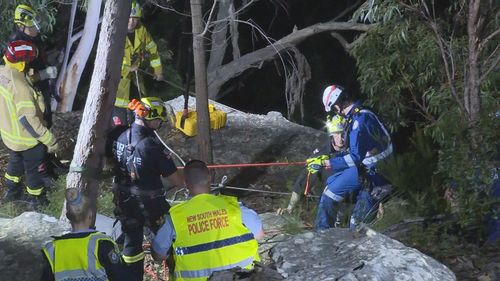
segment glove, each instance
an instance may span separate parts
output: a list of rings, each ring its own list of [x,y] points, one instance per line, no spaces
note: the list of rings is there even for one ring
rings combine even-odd
[[[58,152],[59,148],[57,139],[53,139],[55,140],[50,144],[47,145],[47,153],[50,154],[56,154],[54,153]]]
[[[57,77],[58,72],[56,67],[54,66],[50,66],[38,72],[41,80],[54,79]]]
[[[329,159],[329,156],[327,155],[321,155],[319,156],[307,159],[306,161],[307,169],[311,174],[314,174],[321,170],[321,169],[323,166],[323,161]]]
[[[282,215],[285,211],[289,213],[287,214],[291,214],[298,201],[300,200],[300,196],[298,193],[294,192],[293,191],[288,205],[287,208],[280,208],[277,210],[277,214],[280,215]]]

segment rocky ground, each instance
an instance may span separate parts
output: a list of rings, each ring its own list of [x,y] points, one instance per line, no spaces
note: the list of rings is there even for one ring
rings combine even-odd
[[[288,162],[303,161],[311,153],[314,148],[322,146],[325,142],[327,136],[323,132],[289,122],[278,113],[272,111],[266,115],[258,115],[248,114],[216,103],[216,108],[228,113],[227,125],[221,129],[212,131],[212,138],[214,163],[222,164],[275,162]],[[289,192],[295,178],[303,167],[297,166],[285,166],[268,168],[246,168],[216,169],[214,175],[214,181],[218,183],[224,174],[229,178],[227,185],[239,187],[249,187],[264,191],[274,191]],[[457,273],[458,280],[479,280],[484,281],[495,280],[500,270],[500,254],[492,252],[488,269],[478,267],[474,262],[480,258],[476,255],[482,252],[476,247],[471,250],[440,260]],[[61,148],[59,157],[63,159],[71,159],[81,117],[81,111],[67,114],[56,114],[54,124],[54,132],[60,140]],[[254,192],[226,191],[238,195],[246,205],[256,210],[260,213],[273,212],[279,207],[284,206],[289,196]],[[170,126],[166,126],[159,132],[167,144],[185,160],[196,158],[197,152],[196,138],[187,137]],[[8,154],[4,146],[0,143],[0,177],[3,177]],[[169,102],[174,111],[182,110],[183,98],[178,98]],[[282,239],[281,232],[272,230],[270,240],[265,242],[268,246],[273,245],[272,239]],[[311,221],[310,216],[299,231],[310,227]],[[316,202],[310,202],[306,205],[313,209]],[[0,185],[0,193],[3,193],[3,178]],[[190,107],[195,107],[193,98],[190,102]],[[404,241],[404,237],[398,237],[394,235],[396,239]],[[321,192],[318,187],[316,191]]]

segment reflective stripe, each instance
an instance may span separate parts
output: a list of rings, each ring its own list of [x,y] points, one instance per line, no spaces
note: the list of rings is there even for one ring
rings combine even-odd
[[[35,108],[34,104],[30,101],[23,101],[16,103],[16,109],[18,114],[20,110],[20,109],[25,108]]]
[[[323,194],[335,201],[338,202],[342,202],[344,199],[344,197],[334,194],[333,192],[328,189],[328,187],[325,187]]]
[[[393,150],[393,147],[391,143],[388,148],[381,153],[366,158],[361,162],[366,166],[374,164],[379,161],[385,158],[391,154],[392,154]]]
[[[116,98],[114,106],[115,105],[116,107],[127,108],[128,108],[129,101],[128,99]]]
[[[351,155],[349,154],[348,154],[343,157],[343,158],[346,163],[349,167],[353,167],[356,166],[354,160],[353,160]]]
[[[14,135],[4,130],[0,129],[0,133],[1,133],[3,139],[13,143],[16,144],[32,147],[39,143],[38,142],[36,139],[32,138],[28,138],[17,136]]]
[[[21,178],[17,176],[13,176],[8,174],[9,173],[5,173],[5,178],[15,183],[19,183],[21,180]]]
[[[43,143],[44,144],[48,145],[52,143],[53,141],[53,136],[51,132],[47,130],[45,134],[39,138],[39,141]]]
[[[125,263],[133,263],[138,262],[144,259],[144,252],[140,252],[140,253],[134,256],[128,256],[124,255],[122,256]]]
[[[43,248],[42,247],[44,253],[46,256],[53,272],[54,272],[54,262],[53,264],[54,258],[54,251],[53,242],[51,241],[49,242],[47,242]]]
[[[151,60],[150,63],[151,67],[155,68],[161,66],[161,60],[159,59],[154,59],[156,60]]]
[[[360,110],[361,113],[367,113],[373,115],[373,116],[378,123],[380,128],[381,128],[388,139],[388,141],[387,141],[389,145],[384,151],[378,154],[366,158],[361,162],[365,165],[370,165],[375,163],[385,158],[391,154],[392,154],[393,150],[392,142],[391,141],[391,137],[389,133],[385,127],[379,119],[374,113],[369,110],[365,109]]]
[[[27,193],[31,195],[38,196],[42,194],[43,188],[44,187],[35,188],[31,188],[28,186],[26,186],[27,192]]]
[[[251,264],[254,259],[253,255],[252,257],[246,259],[240,262],[228,265],[218,267],[210,268],[195,270],[189,270],[175,271],[175,276],[178,278],[194,278],[209,277],[213,272],[225,270],[235,268],[237,267],[244,268]]]
[[[106,275],[102,276],[95,276],[89,277],[87,272],[84,270],[65,270],[67,271],[63,271],[54,273],[55,280],[74,281],[78,281],[82,280],[89,281],[104,281],[108,280]]]
[[[175,250],[176,255],[186,255],[216,249],[244,242],[254,239],[254,235],[252,233],[248,233],[242,235],[221,240],[206,243],[192,246],[188,247],[176,247]]]

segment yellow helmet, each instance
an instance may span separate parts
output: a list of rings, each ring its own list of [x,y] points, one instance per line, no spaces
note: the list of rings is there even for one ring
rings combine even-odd
[[[27,27],[34,27],[40,30],[39,19],[37,14],[35,10],[31,7],[27,5],[21,4],[15,8],[14,18],[14,22],[17,24]]]
[[[338,115],[336,115],[331,118],[328,115],[326,125],[328,133],[331,135],[335,133],[342,133],[344,129],[345,121],[345,120],[342,116]]]
[[[136,116],[145,120],[151,120],[160,119],[163,121],[167,121],[167,112],[163,102],[160,98],[154,97],[144,97],[139,101],[134,99],[128,104],[128,108],[133,111],[134,111]]]
[[[133,0],[131,10],[130,17],[137,18],[143,17],[142,16],[142,6],[141,8],[140,4]]]

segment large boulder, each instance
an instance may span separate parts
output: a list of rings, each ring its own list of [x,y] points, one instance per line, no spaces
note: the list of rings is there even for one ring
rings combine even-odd
[[[441,263],[415,249],[407,247],[401,243],[365,227],[358,232],[347,229],[334,229],[318,232],[309,232],[289,237],[288,239],[275,245],[271,253],[272,258],[276,264],[278,271],[288,280],[340,280],[344,281],[365,280],[412,280],[419,281],[434,280],[438,281],[456,280],[454,273]]]
[[[4,219],[0,220],[0,271],[1,275],[0,280],[18,281],[35,280],[39,280],[41,275],[42,267],[42,258],[41,247],[44,242],[51,240],[51,236],[58,235],[70,230],[70,225],[54,218],[43,214],[32,212],[26,212],[13,219]]]

